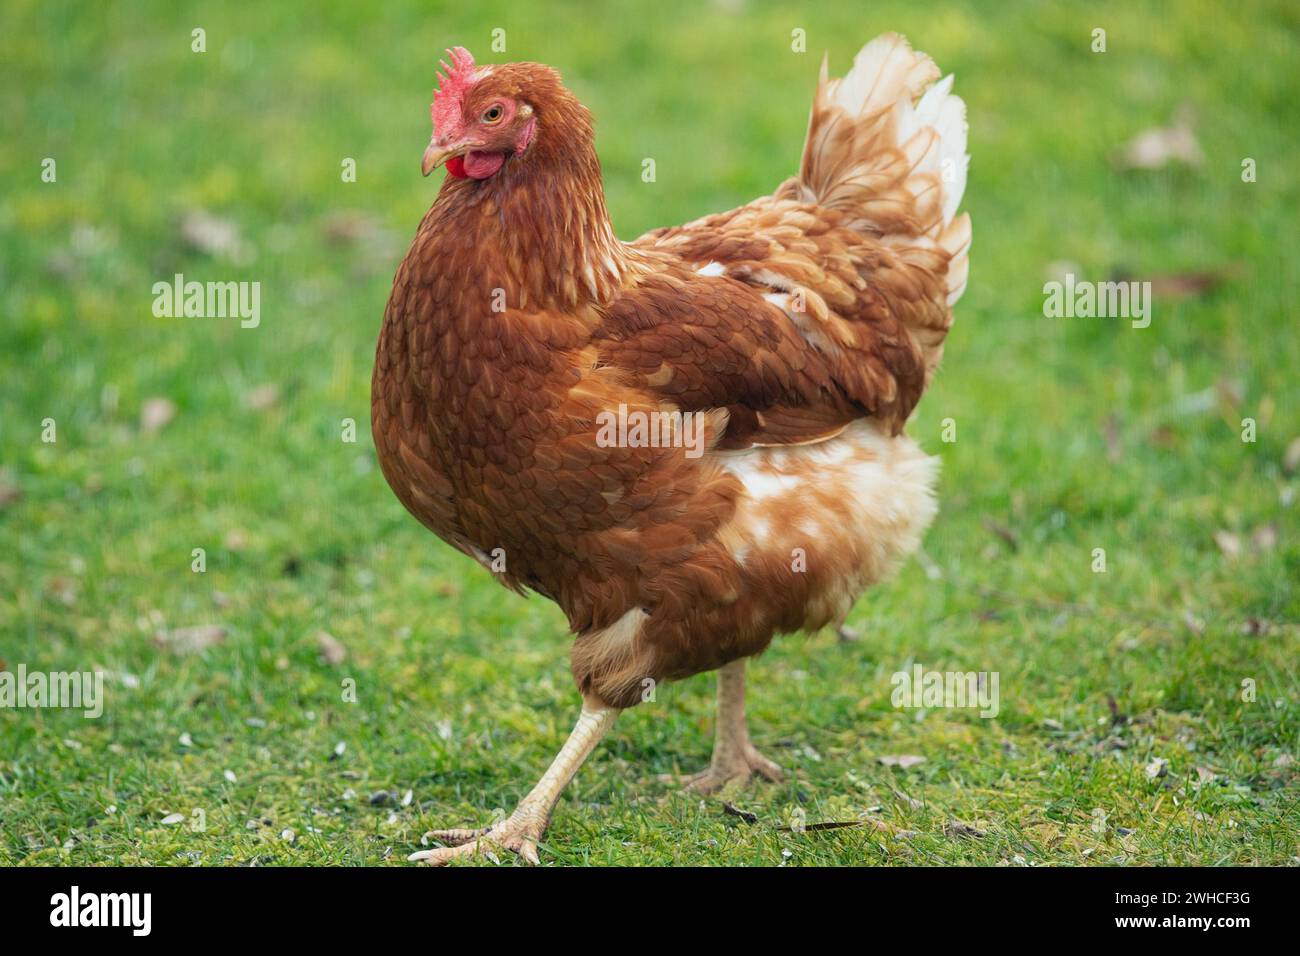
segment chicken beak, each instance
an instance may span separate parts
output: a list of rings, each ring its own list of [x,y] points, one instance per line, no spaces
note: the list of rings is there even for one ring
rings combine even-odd
[[[440,138],[435,135],[431,140],[423,155],[421,166],[422,175],[427,177],[431,172],[451,158],[466,153],[483,145],[480,140],[463,139],[459,141],[450,141],[445,138]]]
[[[422,175],[426,177],[435,169],[459,150],[440,142],[435,136],[430,142],[423,155],[421,166]]]

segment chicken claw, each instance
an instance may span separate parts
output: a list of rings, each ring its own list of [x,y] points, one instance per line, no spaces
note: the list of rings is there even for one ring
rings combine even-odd
[[[514,852],[530,864],[540,864],[537,846],[546,823],[545,818],[532,813],[518,813],[493,826],[476,829],[453,829],[432,831],[428,836],[448,846],[415,852],[408,856],[408,861],[423,862],[436,866],[444,865],[455,859],[466,858],[502,849]]]
[[[702,794],[712,794],[729,787],[739,788],[747,784],[755,772],[771,782],[780,782],[784,775],[783,768],[759,752],[753,745],[746,742],[735,759],[721,761],[716,757],[709,768],[684,778],[682,782],[687,789]]]

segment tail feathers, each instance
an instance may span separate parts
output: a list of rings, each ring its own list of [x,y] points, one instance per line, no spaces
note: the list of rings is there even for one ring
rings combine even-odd
[[[972,229],[969,214],[964,213],[948,224],[938,238],[937,245],[949,255],[947,274],[947,303],[951,307],[960,299],[966,288],[969,270],[968,252],[972,241]]]
[[[906,39],[896,34],[885,34],[871,41],[856,55],[853,67],[844,78],[829,78],[825,60],[813,106],[799,177],[801,199],[845,213],[851,226],[893,245],[944,250],[948,255],[948,303],[955,303],[965,289],[968,266],[966,257],[972,235],[968,215],[956,216],[965,189],[967,164],[965,104],[952,92],[953,76],[940,79],[939,70],[927,55],[912,50]]]

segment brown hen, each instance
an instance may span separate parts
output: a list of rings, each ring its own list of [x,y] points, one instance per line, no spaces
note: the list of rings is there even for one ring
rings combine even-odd
[[[447,846],[413,855],[436,864],[498,845],[536,862],[536,847],[560,793],[620,711],[648,698],[657,683],[720,668],[715,746],[711,766],[688,782],[705,792],[781,771],[751,745],[744,717],[744,662],[780,634],[841,623],[858,595],[913,551],[934,514],[935,465],[902,430],[939,361],[955,303],[966,286],[970,218],[956,215],[966,177],[964,106],[931,61],[894,34],[863,47],[847,77],[829,80],[823,64],[799,174],[749,205],[622,243],[607,218],[590,116],[547,65],[521,63],[479,67],[461,47],[451,52],[432,107],[435,133],[422,162],[425,173],[445,162],[449,173],[395,278],[378,345],[372,390],[372,431],[385,477],[406,508],[439,537],[480,562],[513,591],[536,591],[560,605],[574,634],[570,666],[584,703],[577,726],[550,768],[509,818],[489,828],[435,833]]]

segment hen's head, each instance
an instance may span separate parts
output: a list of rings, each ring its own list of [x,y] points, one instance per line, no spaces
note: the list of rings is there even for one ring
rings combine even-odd
[[[590,128],[583,109],[563,87],[557,73],[549,67],[528,62],[477,67],[469,51],[460,46],[448,51],[450,65],[443,60],[431,110],[434,132],[422,160],[422,174],[426,175],[443,163],[454,177],[484,180],[496,175],[506,162],[518,162],[539,151],[539,127],[566,125],[584,127],[589,140]]]

